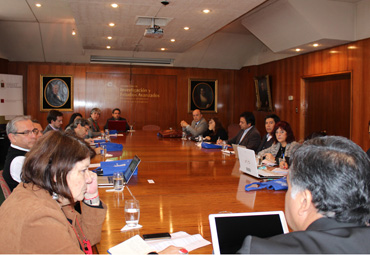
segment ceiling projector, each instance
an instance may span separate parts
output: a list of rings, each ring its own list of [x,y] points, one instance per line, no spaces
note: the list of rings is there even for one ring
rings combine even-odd
[[[153,38],[159,38],[163,37],[163,29],[162,29],[158,26],[153,26],[155,27],[146,28],[144,33],[144,37]]]

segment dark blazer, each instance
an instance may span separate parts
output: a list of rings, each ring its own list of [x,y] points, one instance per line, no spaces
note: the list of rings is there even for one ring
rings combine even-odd
[[[264,137],[263,135],[263,138],[256,152],[257,153],[272,146],[273,145],[273,141],[274,141],[272,137],[268,142],[267,139],[267,133]]]
[[[46,132],[54,130],[50,125],[49,123],[45,129],[44,128],[43,134],[48,133]],[[59,131],[62,131],[60,128]]]
[[[256,151],[260,145],[261,139],[259,131],[254,127],[256,126],[252,126],[252,127],[244,137],[242,141],[239,144],[239,141],[242,136],[244,132],[244,130],[240,130],[237,135],[233,138],[229,140],[228,139],[228,144],[237,144],[242,145],[249,149]]]
[[[203,136],[206,137],[206,136],[210,136],[211,140],[209,141],[213,142],[217,142],[218,138],[220,138],[222,140],[226,140],[228,139],[228,135],[225,129],[223,128],[219,128],[216,133],[217,134],[213,134],[213,131],[208,129],[204,132]]]
[[[268,238],[260,238],[252,236],[248,236],[246,237],[242,246],[238,253],[249,254],[249,253],[256,254],[260,253],[267,254],[275,253],[276,254],[284,254],[313,253],[317,254],[334,253],[338,254],[351,253],[369,253],[370,249],[370,227],[358,225],[354,223],[342,223],[335,220],[323,217],[315,221],[308,227],[306,231],[298,231],[286,234],[279,235]]]

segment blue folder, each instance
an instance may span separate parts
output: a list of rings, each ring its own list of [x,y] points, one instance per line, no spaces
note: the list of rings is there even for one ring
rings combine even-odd
[[[222,145],[213,144],[209,143],[202,142],[202,148],[211,149],[222,149]]]
[[[112,176],[114,172],[119,172],[117,171],[124,172],[125,172],[129,166],[130,162],[131,164],[132,159],[127,159],[129,160],[121,160],[113,161],[101,162],[101,167],[103,170],[103,176]]]
[[[107,149],[107,152],[115,151],[119,151],[123,150],[123,146],[124,145],[110,142],[105,142],[105,140],[95,140],[94,142],[98,148],[101,145],[106,145]]]

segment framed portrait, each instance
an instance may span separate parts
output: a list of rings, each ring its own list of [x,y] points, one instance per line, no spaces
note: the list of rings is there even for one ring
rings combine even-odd
[[[260,111],[273,111],[272,99],[271,94],[270,79],[269,75],[264,75],[266,76],[254,77],[254,78],[256,94],[256,102],[257,110]]]
[[[73,77],[70,75],[40,75],[40,107],[41,111],[47,111],[55,109],[61,111],[73,111]]]
[[[189,78],[188,91],[188,111],[190,112],[196,109],[198,109],[204,112],[212,112],[217,113],[217,89],[218,81],[216,80],[191,79]]]

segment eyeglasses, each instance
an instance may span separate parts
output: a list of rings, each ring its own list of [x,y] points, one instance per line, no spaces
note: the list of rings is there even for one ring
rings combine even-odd
[[[15,132],[12,134],[21,134],[26,135],[26,136],[31,134],[32,133],[36,135],[38,135],[38,134],[40,131],[36,128],[32,130],[26,130],[22,132]]]

